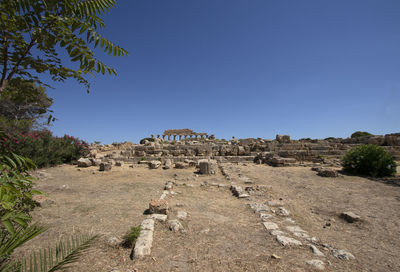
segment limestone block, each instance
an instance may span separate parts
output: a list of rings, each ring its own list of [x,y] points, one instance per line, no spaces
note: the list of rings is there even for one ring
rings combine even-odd
[[[86,158],[80,158],[77,162],[78,167],[87,167],[92,166],[92,161],[91,163],[90,159]]]
[[[167,214],[168,210],[168,202],[164,199],[160,199],[158,200],[151,200],[151,202],[149,204],[149,209],[150,213],[154,214]]]
[[[141,258],[151,253],[151,249],[153,240],[153,231],[149,230],[141,230],[139,236],[136,241],[134,249],[134,257],[137,258]]]
[[[109,164],[108,162],[106,163],[100,163],[99,167],[99,171],[110,171],[112,167],[110,162]]]
[[[199,170],[200,174],[216,174],[217,168],[218,168],[217,163],[215,160],[210,160],[204,159],[206,160],[199,160],[198,164],[199,166]]]

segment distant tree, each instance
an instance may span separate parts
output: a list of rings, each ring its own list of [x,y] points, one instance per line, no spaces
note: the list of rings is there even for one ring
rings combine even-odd
[[[45,72],[49,73],[53,81],[63,81],[68,78],[73,78],[86,86],[89,93],[89,83],[86,78],[87,74],[102,73],[116,74],[115,70],[101,62],[95,55],[92,49],[99,46],[109,55],[119,56],[128,55],[127,51],[109,41],[99,34],[98,29],[105,27],[104,21],[99,17],[116,5],[116,0],[0,0],[0,94],[4,91],[10,81],[15,77],[19,77],[36,82],[43,86],[37,75]],[[65,49],[71,62],[80,62],[76,67],[66,67],[57,53],[61,48]]]
[[[9,83],[4,91],[0,95],[0,130],[9,133],[21,132],[24,133],[30,130],[35,124],[37,125],[39,120],[45,117],[48,117],[48,123],[53,120],[54,122],[54,117],[51,116],[49,108],[52,104],[53,100],[47,96],[45,88],[41,86],[37,86],[32,80],[24,80],[20,78],[14,78]]]
[[[355,132],[351,135],[351,138],[354,138],[368,136],[372,136],[374,135],[368,132],[357,131]]]

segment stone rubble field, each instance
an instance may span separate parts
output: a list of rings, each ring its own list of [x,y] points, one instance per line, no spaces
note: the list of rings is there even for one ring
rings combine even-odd
[[[37,199],[42,204],[33,213],[33,218],[49,227],[48,231],[28,243],[16,253],[20,254],[52,244],[58,240],[72,235],[91,233],[101,235],[90,252],[85,255],[70,271],[112,271],[116,272],[155,271],[400,271],[400,186],[395,181],[391,183],[359,177],[343,175],[331,168],[334,174],[304,166],[274,167],[265,164],[217,162],[210,160],[200,160],[197,164],[181,167],[170,160],[162,165],[154,162],[143,164],[114,164],[111,169],[100,171],[98,166],[80,167],[68,165],[39,170],[36,174],[39,179],[37,188],[49,194]],[[125,233],[133,226],[140,225],[142,230],[134,248],[124,248],[120,244]]]

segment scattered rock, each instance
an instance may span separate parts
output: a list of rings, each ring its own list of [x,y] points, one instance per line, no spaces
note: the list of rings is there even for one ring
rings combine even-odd
[[[172,231],[176,232],[183,229],[183,227],[181,223],[177,220],[169,220],[168,223],[169,229]]]
[[[310,244],[309,246],[312,251],[314,255],[322,257],[325,256],[316,246]]]
[[[154,161],[150,161],[148,164],[150,169],[156,169],[160,167],[161,166],[161,162],[156,160],[152,160]]]
[[[32,198],[32,200],[36,202],[40,207],[45,207],[55,203],[55,201],[46,196],[42,195],[33,195]]]
[[[334,256],[335,257],[342,260],[351,260],[355,259],[354,255],[353,255],[350,253],[344,250],[339,250],[335,249],[331,251]]]
[[[165,160],[165,164],[163,168],[164,169],[170,169],[172,167],[172,163],[171,159],[167,159]]]
[[[277,235],[279,236],[276,236],[276,239],[281,245],[286,246],[301,246],[302,244],[301,242],[295,239],[281,235]]]
[[[151,249],[153,240],[153,231],[149,230],[141,230],[139,236],[136,241],[134,249],[134,257],[137,258],[141,258],[151,253]]]
[[[306,261],[307,264],[313,266],[315,269],[320,270],[324,270],[325,268],[324,262],[323,261],[314,259],[315,260],[312,260]]]
[[[109,247],[113,247],[115,248],[120,246],[122,242],[122,239],[121,239],[117,237],[109,237],[106,242],[107,242],[107,245],[111,246]]]
[[[189,164],[188,163],[180,162],[176,162],[175,164],[175,168],[178,169],[185,169],[189,168]]]
[[[142,230],[147,230],[154,231],[154,219],[150,218],[149,218],[142,220],[141,226],[140,226]]]
[[[275,254],[272,254],[271,257],[273,259],[281,259],[281,257]]]
[[[112,167],[111,164],[112,163],[100,163],[99,167],[99,171],[110,171]]]
[[[355,214],[355,213],[348,211],[346,212],[341,213],[340,217],[347,221],[349,223],[353,223],[360,220],[361,218],[360,216]]]
[[[168,203],[167,201],[163,199],[158,199],[160,200],[151,200],[150,204],[149,205],[149,209],[150,213],[154,214],[167,214],[168,210]]]
[[[284,208],[283,207],[279,207],[279,215],[284,216],[289,216],[290,214],[290,212]]]
[[[123,164],[123,162],[121,161],[116,161],[115,164],[115,166],[121,167]]]
[[[165,214],[152,214],[147,217],[158,221],[165,222],[167,218],[167,215]]]
[[[65,184],[61,186],[60,185],[59,190],[70,190],[70,186],[66,184]]]
[[[216,174],[217,168],[217,163],[215,160],[211,160],[203,159],[198,161],[199,169],[199,173],[202,174]]]
[[[321,170],[320,168],[318,172],[317,170],[317,174],[322,177],[338,177],[338,172],[334,169],[325,168],[321,168]]]
[[[279,228],[277,224],[272,222],[263,222],[264,227],[268,230],[275,230]]]
[[[286,233],[282,231],[278,230],[273,230],[271,232],[270,230],[270,234],[273,236],[284,235],[286,235]]]
[[[168,181],[165,186],[164,189],[165,190],[172,190],[173,188],[173,182],[169,181]]]
[[[181,220],[185,220],[187,217],[187,212],[183,211],[178,211],[177,214],[177,218]]]
[[[91,163],[90,159],[86,158],[80,158],[77,162],[77,166],[80,167],[88,167],[92,166],[92,161]]]
[[[254,210],[255,213],[267,212],[270,210],[265,204],[259,203],[250,203],[248,204],[250,208]]]

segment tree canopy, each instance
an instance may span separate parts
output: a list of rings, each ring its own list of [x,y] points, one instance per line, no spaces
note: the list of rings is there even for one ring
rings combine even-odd
[[[94,55],[94,48],[99,47],[108,55],[119,56],[129,55],[127,51],[103,37],[98,31],[106,26],[101,16],[116,5],[116,0],[0,0],[0,38],[1,42],[0,51],[0,94],[4,90],[12,78],[17,77],[34,81],[40,84],[45,84],[39,79],[38,74],[48,72],[54,81],[63,81],[68,78],[73,78],[86,86],[88,92],[90,87],[86,76],[96,73],[116,74],[115,69],[106,65]],[[79,63],[74,67],[67,67],[62,61],[58,54],[61,48],[65,49],[70,61]]]
[[[8,84],[4,91],[0,95],[0,130],[8,133],[17,132],[27,132],[35,125],[38,120],[46,116],[50,112],[49,108],[52,104],[53,100],[47,96],[45,88],[41,86],[37,86],[32,80],[24,80],[20,78],[13,78]],[[49,122],[54,118],[50,115],[48,115]]]

